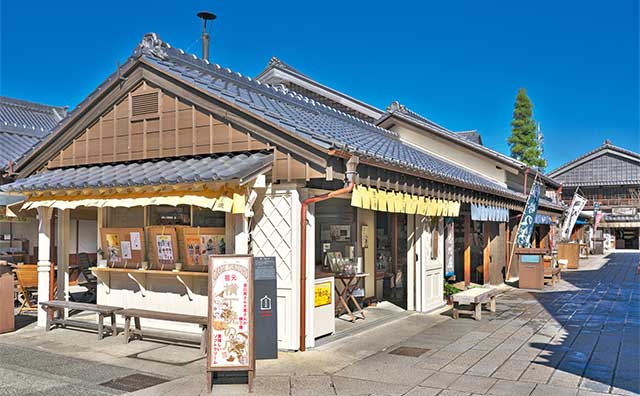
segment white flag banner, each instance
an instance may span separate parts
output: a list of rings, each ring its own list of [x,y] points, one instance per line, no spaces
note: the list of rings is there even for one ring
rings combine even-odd
[[[580,214],[586,204],[587,199],[575,193],[570,207],[565,217],[562,227],[561,234],[562,240],[567,240],[571,237],[571,233]]]

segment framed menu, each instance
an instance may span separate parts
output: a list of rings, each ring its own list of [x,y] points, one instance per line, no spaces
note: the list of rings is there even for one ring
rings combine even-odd
[[[178,249],[177,236],[175,228],[166,226],[148,226],[146,230],[149,242],[149,261],[152,269],[165,270],[172,270],[176,267],[175,264],[178,260]]]
[[[206,271],[208,264],[208,256],[213,255],[225,254],[225,227],[190,227],[184,226],[182,227],[176,227],[179,248],[183,262],[183,268],[188,271]]]
[[[106,259],[109,266],[117,268],[136,268],[140,266],[145,257],[145,245],[144,230],[141,228],[101,228],[100,230],[103,254]]]
[[[253,255],[210,255],[209,259],[208,272],[208,343],[207,366],[209,391],[212,385],[211,372],[220,371],[248,371],[249,392],[251,391],[255,368],[254,322],[253,301]]]

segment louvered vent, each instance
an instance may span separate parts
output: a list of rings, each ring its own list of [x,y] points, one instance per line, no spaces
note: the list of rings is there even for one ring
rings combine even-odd
[[[140,94],[132,96],[132,117],[135,117],[137,119],[146,118],[150,118],[158,115],[159,109],[159,92],[151,92],[149,93]]]

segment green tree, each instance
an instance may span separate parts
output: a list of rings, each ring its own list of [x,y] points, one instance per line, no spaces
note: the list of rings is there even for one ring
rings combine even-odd
[[[514,107],[513,118],[511,123],[512,129],[512,134],[507,140],[511,150],[511,156],[521,161],[530,166],[543,170],[546,165],[546,161],[541,157],[541,146],[538,134],[538,128],[537,123],[533,118],[533,106],[524,88],[520,88],[517,94]]]

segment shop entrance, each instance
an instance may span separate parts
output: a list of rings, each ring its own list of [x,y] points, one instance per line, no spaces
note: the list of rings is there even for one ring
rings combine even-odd
[[[388,301],[403,309],[407,309],[407,216],[403,214],[376,212],[376,280],[375,287],[377,301]]]
[[[622,228],[615,231],[616,247],[618,249],[639,249],[639,228]]]

